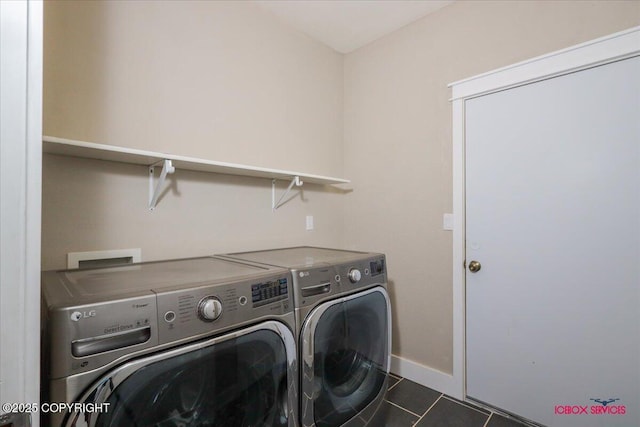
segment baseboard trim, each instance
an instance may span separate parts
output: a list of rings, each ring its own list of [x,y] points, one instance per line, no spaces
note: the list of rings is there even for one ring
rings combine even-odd
[[[391,359],[391,365],[390,369],[392,373],[408,379],[417,383],[456,398],[461,399],[459,386],[453,375],[445,373],[440,371],[418,363],[392,354]]]

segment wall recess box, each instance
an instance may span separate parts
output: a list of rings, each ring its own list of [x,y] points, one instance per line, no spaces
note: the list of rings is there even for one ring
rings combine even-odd
[[[130,249],[122,249],[98,251],[80,252],[67,253],[67,269],[73,269],[84,268],[105,267],[115,265],[119,265],[137,263],[141,262],[141,248],[134,248]]]

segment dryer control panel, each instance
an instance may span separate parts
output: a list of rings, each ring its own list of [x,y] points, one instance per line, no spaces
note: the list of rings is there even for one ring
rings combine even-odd
[[[387,285],[385,256],[381,254],[373,257],[364,257],[360,259],[334,265],[329,264],[323,265],[316,264],[313,268],[305,269],[292,269],[295,290],[294,295],[297,307],[313,306],[325,300],[378,285]]]
[[[350,280],[340,280],[341,292],[343,293],[378,285],[386,284],[387,279],[386,275],[385,258],[383,254],[377,257],[343,263],[336,266],[339,277],[345,277]]]
[[[383,258],[378,260],[372,261],[369,263],[371,275],[373,277],[378,276],[385,273],[385,259]]]

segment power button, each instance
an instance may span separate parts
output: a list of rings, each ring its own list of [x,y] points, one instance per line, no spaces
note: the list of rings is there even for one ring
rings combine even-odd
[[[164,318],[166,322],[170,323],[174,321],[176,316],[175,312],[171,311],[169,311],[165,313]]]

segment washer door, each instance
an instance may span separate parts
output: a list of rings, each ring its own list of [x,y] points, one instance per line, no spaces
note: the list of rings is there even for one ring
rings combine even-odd
[[[381,286],[355,295],[324,303],[311,312],[305,321],[301,336],[303,364],[301,415],[303,426],[333,427],[342,425],[374,401],[383,399],[390,358],[390,307],[387,293]]]
[[[246,427],[251,426],[294,426],[296,398],[294,373],[295,365],[295,342],[291,331],[281,323],[271,321],[227,335],[161,353],[124,364],[95,383],[80,401],[86,403],[104,403],[102,412],[87,413],[73,413],[67,422],[67,426],[96,426],[100,427],[143,426],[171,427],[184,426]]]

